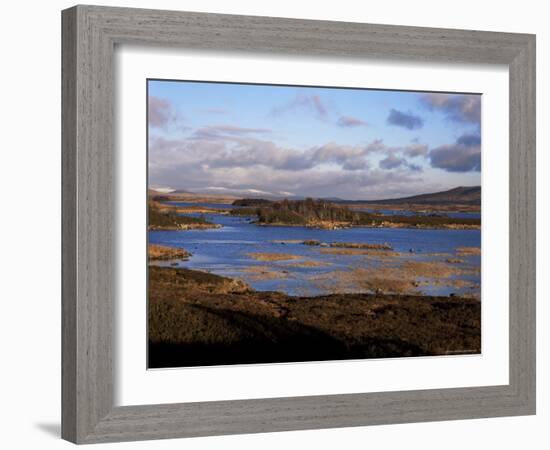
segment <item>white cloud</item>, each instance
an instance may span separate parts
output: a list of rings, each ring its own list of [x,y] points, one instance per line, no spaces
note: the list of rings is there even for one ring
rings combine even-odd
[[[284,147],[270,141],[247,135],[256,133],[252,131],[244,135],[226,134],[223,139],[209,137],[202,139],[165,139],[157,136],[150,139],[149,154],[149,174],[151,183],[171,186],[181,189],[207,189],[220,192],[227,190],[258,195],[293,195],[353,198],[375,198],[393,193],[414,194],[423,181],[418,171],[419,167],[411,164],[406,155],[422,156],[418,143],[405,147],[388,147],[380,140],[375,140],[365,145],[343,145],[332,142],[304,149]],[[383,171],[373,166],[372,161],[380,161],[381,156],[387,163],[379,163]]]

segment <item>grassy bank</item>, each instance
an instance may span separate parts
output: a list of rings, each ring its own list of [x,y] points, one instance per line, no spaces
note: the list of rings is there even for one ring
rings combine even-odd
[[[314,297],[294,297],[276,292],[256,292],[241,281],[192,270],[165,268],[150,266],[148,319],[149,333],[149,367],[165,367],[270,362],[280,362],[454,354],[459,353],[480,353],[480,304],[477,300],[460,298],[362,294],[337,294]]]
[[[148,203],[148,230],[181,230],[204,229],[218,228],[222,226],[212,223],[201,217],[193,217],[186,215],[179,215],[177,209],[172,207],[155,202],[150,200]]]
[[[152,244],[148,244],[148,257],[149,261],[159,261],[182,260],[188,260],[192,255],[192,254],[183,249]]]

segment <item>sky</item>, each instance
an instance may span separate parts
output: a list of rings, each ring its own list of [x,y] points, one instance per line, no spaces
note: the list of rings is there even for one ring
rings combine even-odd
[[[393,198],[481,184],[481,96],[476,94],[432,93],[404,91],[192,82],[182,81],[148,80],[148,150],[149,186],[200,192],[249,194],[272,196],[303,196],[360,200]]]

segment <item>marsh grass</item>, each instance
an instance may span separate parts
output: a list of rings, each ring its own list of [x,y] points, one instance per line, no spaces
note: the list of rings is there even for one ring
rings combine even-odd
[[[477,247],[458,247],[456,250],[456,254],[459,256],[477,256],[481,255],[481,248]]]
[[[186,215],[179,215],[176,208],[170,207],[152,201],[148,201],[148,230],[181,230],[197,228],[214,228],[219,226],[209,222],[203,217],[194,217]]]
[[[247,253],[247,257],[248,256],[258,261],[262,261],[266,262],[271,261],[282,261],[298,259],[302,259],[303,256],[285,253],[273,253],[265,252],[259,253]]]

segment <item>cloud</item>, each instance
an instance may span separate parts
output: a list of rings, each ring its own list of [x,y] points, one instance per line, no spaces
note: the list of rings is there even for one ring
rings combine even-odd
[[[365,157],[369,152],[368,147],[359,146],[343,145],[333,143],[329,143],[322,146],[315,147],[306,152],[313,165],[317,165],[329,163],[338,164],[345,170],[360,170],[368,167],[368,163],[365,159]]]
[[[283,147],[271,141],[241,134],[254,133],[261,129],[239,129],[239,132],[223,135],[209,130],[197,131],[188,141],[195,141],[198,147],[205,149],[203,163],[211,167],[222,168],[263,166],[278,170],[298,171],[315,168],[322,168],[327,165],[338,166],[345,171],[353,171],[364,170],[370,167],[369,156],[373,154],[385,155],[387,159],[380,167],[387,170],[397,167],[407,168],[416,171],[421,170],[420,166],[411,164],[406,157],[426,156],[427,146],[420,144],[414,144],[404,147],[390,147],[385,145],[381,139],[374,140],[366,145],[347,145],[330,142],[323,145],[300,149]]]
[[[148,121],[150,126],[154,127],[161,128],[168,124],[169,122],[174,120],[176,115],[173,110],[172,106],[169,101],[158,97],[153,96],[149,96],[148,101]]]
[[[233,189],[223,186],[210,186],[200,189],[203,191],[209,191],[219,193],[239,194],[244,196],[249,195],[281,196],[293,196],[293,193],[284,191],[280,192],[271,192],[258,189],[250,188],[233,188]]]
[[[369,168],[370,168],[370,166],[369,162],[364,159],[358,158],[354,158],[356,159],[349,159],[345,161],[342,165],[342,169],[346,171],[352,171],[365,170]]]
[[[285,191],[301,195],[350,198],[373,198],[413,194],[426,188],[422,183],[421,166],[411,163],[408,153],[422,153],[422,145],[417,143],[402,147],[387,146],[380,138],[365,145],[345,145],[332,142],[303,149],[283,146],[264,138],[265,134],[260,129],[228,126],[215,126],[197,136],[197,132],[190,138],[167,139],[161,136],[149,136],[149,180],[151,184],[192,190],[213,187],[231,189],[252,189],[273,193]]]
[[[274,170],[297,171],[312,169],[325,170],[338,167],[340,171],[349,172],[367,170],[373,165],[371,155],[380,155],[383,159],[377,164],[381,169],[390,170],[397,168],[414,171],[420,171],[422,167],[407,160],[427,155],[427,147],[422,144],[414,143],[404,147],[393,147],[385,145],[382,140],[376,139],[365,145],[348,145],[329,142],[325,144],[302,149],[282,146],[270,140],[263,139],[263,135],[268,134],[270,129],[237,127],[233,125],[217,125],[198,129],[188,138],[171,140],[154,137],[150,138],[150,161],[153,166],[160,160],[163,165],[183,159],[189,163],[196,163],[208,168],[243,168],[266,167]],[[378,160],[380,156],[375,156],[374,161]]]
[[[360,170],[369,167],[368,162],[365,158],[368,152],[367,147],[341,145],[330,143],[320,146],[316,146],[303,150],[281,147],[270,141],[252,138],[234,140],[231,146],[225,147],[223,151],[212,152],[204,158],[204,162],[210,167],[221,168],[229,168],[263,166],[275,170],[298,171],[314,168],[329,164],[339,166],[346,171]]]
[[[327,107],[324,103],[319,95],[308,95],[299,93],[290,101],[284,104],[275,107],[271,110],[270,115],[275,116],[280,116],[290,112],[304,111],[312,114],[317,118],[323,120],[327,118],[329,112]]]
[[[193,139],[223,139],[229,136],[245,136],[253,134],[262,134],[269,133],[273,130],[265,128],[257,128],[243,127],[232,125],[214,125],[197,129],[192,136]]]
[[[386,170],[390,170],[399,167],[404,164],[405,160],[402,158],[398,157],[394,154],[391,154],[379,162],[379,167]]]
[[[348,116],[342,116],[337,120],[337,125],[344,128],[348,127],[368,126],[368,122],[365,121],[354,117]]]
[[[431,150],[429,153],[429,157],[432,167],[439,168],[451,172],[458,172],[481,171],[481,137],[477,134],[464,134],[457,139],[455,143],[441,146]]]
[[[422,166],[415,164],[408,163],[407,166],[408,169],[413,172],[422,172],[423,170]]]
[[[395,109],[391,109],[387,121],[388,124],[403,127],[410,130],[418,129],[423,127],[424,123],[423,119],[421,117],[417,116],[410,112],[403,112]]]
[[[423,187],[422,178],[405,171],[382,171],[375,169],[355,171],[344,171],[338,168],[320,170],[316,167],[299,171],[277,170],[267,166],[243,167],[211,167],[195,161],[186,161],[169,165],[162,169],[152,168],[149,172],[149,182],[158,184],[161,179],[163,185],[195,191],[200,191],[210,187],[217,187],[220,193],[226,189],[231,191],[240,190],[250,192],[250,190],[277,193],[282,196],[293,194],[302,196],[325,197],[337,197],[353,199],[368,198],[379,198],[387,196],[413,194]]]
[[[410,157],[426,156],[428,153],[428,146],[425,144],[420,144],[416,142],[414,142],[414,143],[406,147],[403,151],[404,154]]]
[[[428,109],[442,112],[448,119],[456,122],[469,123],[480,125],[481,117],[481,96],[472,94],[453,94],[431,93],[421,95],[420,99],[421,103]]]
[[[457,144],[458,144],[471,147],[480,146],[481,144],[481,136],[478,134],[464,134],[457,139]]]
[[[379,161],[379,168],[386,170],[391,170],[399,168],[405,168],[413,172],[422,172],[422,167],[418,165],[409,163],[405,157],[399,157],[396,153],[391,153],[385,158]]]

